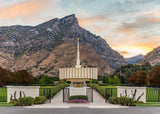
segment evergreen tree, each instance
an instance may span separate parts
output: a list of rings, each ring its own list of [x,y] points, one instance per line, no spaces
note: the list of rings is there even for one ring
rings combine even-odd
[[[114,76],[113,80],[113,84],[121,84],[120,80],[119,80],[118,76]]]

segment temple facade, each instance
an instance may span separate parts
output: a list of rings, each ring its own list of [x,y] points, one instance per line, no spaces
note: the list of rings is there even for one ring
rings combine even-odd
[[[79,37],[77,40],[77,55],[76,66],[72,68],[60,68],[59,71],[59,76],[60,80],[63,79],[67,80],[68,81],[75,82],[79,82],[88,81],[93,79],[97,79],[98,73],[98,68],[94,67],[81,67],[80,62],[80,58],[79,43]]]

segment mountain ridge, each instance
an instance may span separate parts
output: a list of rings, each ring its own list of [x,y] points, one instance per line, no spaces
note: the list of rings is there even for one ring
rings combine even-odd
[[[132,64],[136,63],[141,60],[143,59],[144,55],[140,54],[129,58],[125,58],[125,60],[127,63]]]
[[[154,49],[145,55],[143,59],[137,63],[141,64],[144,64],[146,62],[150,62],[151,65],[155,65],[160,63],[160,46],[158,46],[158,47]]]
[[[39,72],[39,69],[41,73],[39,74],[52,74],[50,73],[51,71],[53,75],[58,75],[58,67],[60,67],[60,63],[56,68],[56,70],[51,66],[49,67],[54,69],[54,71],[47,68],[42,68],[40,69],[40,64],[41,63],[50,56],[55,49],[56,46],[64,46],[63,44],[66,42],[70,42],[68,43],[73,44],[73,48],[76,47],[76,41],[79,36],[80,40],[80,46],[87,49],[92,50],[92,55],[97,56],[95,55],[100,55],[99,58],[101,58],[99,61],[103,61],[104,65],[102,66],[106,66],[106,69],[102,68],[99,67],[99,74],[104,75],[104,74],[113,72],[113,68],[114,69],[118,67],[122,64],[126,64],[126,63],[123,57],[119,53],[114,50],[107,44],[105,40],[101,38],[101,37],[91,33],[83,28],[79,26],[78,21],[74,14],[65,17],[61,19],[56,18],[35,26],[24,26],[17,25],[9,27],[10,26],[4,27],[0,27],[0,66],[2,66],[8,69],[13,70],[18,70],[22,68],[29,70],[33,74],[37,75],[38,74],[33,72]],[[100,65],[97,60],[94,64]],[[90,60],[91,57],[86,53],[86,54]],[[73,64],[73,59],[69,62]],[[77,52],[72,52],[71,55],[75,53]],[[61,59],[62,62],[66,62],[65,61]],[[68,52],[65,48],[64,51]],[[83,55],[82,58],[84,57],[85,59],[85,55]],[[49,70],[47,72],[45,69]],[[100,70],[103,69],[104,71]],[[31,59],[32,61],[29,60]]]

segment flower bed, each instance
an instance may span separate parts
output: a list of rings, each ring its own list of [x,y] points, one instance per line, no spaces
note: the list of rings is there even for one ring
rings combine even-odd
[[[90,103],[86,100],[80,99],[72,99],[74,100],[69,100],[68,103]]]

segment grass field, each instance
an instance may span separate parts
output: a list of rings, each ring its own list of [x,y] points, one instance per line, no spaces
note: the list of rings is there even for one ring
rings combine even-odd
[[[116,86],[100,86],[103,88],[116,88]]]
[[[0,106],[8,106],[6,107],[10,106],[14,106],[14,104],[12,103],[0,102]]]
[[[146,91],[146,101],[149,102],[160,102],[160,89],[150,88],[149,87]]]
[[[117,91],[116,86],[99,86],[104,89],[108,88],[107,91],[107,93],[110,95],[108,96],[112,96],[112,95],[116,97],[117,97]]]
[[[0,102],[7,102],[7,88],[0,88]]]
[[[136,106],[140,106],[149,107],[160,107],[160,102],[148,102],[146,103],[136,103]]]

